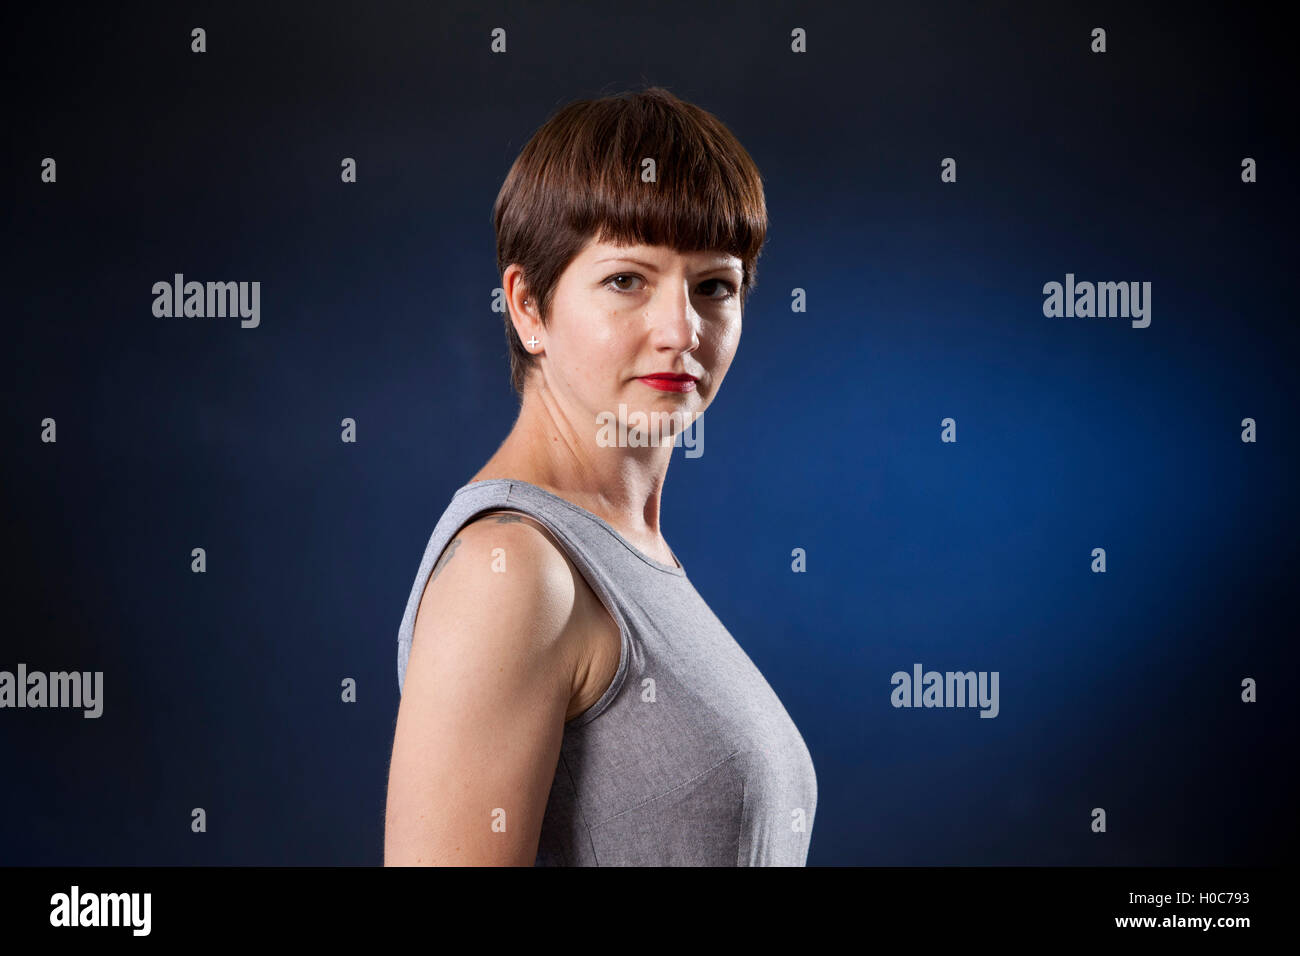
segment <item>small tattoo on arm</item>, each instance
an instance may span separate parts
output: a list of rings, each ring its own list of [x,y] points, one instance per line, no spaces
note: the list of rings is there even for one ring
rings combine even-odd
[[[461,542],[459,536],[448,545],[446,550],[437,562],[431,574],[430,581],[437,577],[440,572],[450,561]]]

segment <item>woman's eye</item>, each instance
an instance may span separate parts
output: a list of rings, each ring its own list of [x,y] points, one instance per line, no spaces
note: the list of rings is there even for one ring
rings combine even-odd
[[[634,280],[639,279],[639,277],[631,274],[619,274],[612,277],[606,281],[607,285],[612,282],[616,283],[621,279]],[[626,291],[632,291],[621,287],[616,287],[615,291],[625,292]]]
[[[721,301],[729,299],[736,295],[736,290],[734,285],[729,281],[718,279],[706,280],[706,285],[709,283],[717,283],[722,289],[726,290],[726,294],[711,297]]]

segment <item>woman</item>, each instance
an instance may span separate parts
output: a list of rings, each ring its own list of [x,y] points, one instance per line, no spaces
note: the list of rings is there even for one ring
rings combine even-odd
[[[716,118],[659,88],[573,104],[556,113],[523,148],[499,193],[494,213],[514,387],[522,400],[515,426],[493,457],[453,497],[430,537],[399,631],[399,707],[389,780],[385,864],[688,865],[804,865],[817,801],[815,771],[802,737],[767,682],[699,595],[659,531],[660,499],[678,422],[693,421],[715,398],[738,346],[743,304],[754,283],[767,223],[761,178],[750,156]],[[648,441],[610,442],[609,416],[635,420],[638,412],[670,423],[669,431]]]

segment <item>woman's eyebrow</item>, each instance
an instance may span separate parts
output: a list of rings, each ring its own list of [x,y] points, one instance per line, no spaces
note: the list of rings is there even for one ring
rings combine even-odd
[[[631,257],[611,257],[599,260],[595,260],[593,264],[600,264],[608,262],[627,262],[636,264],[653,271],[658,271],[658,267],[651,263]],[[705,272],[716,271],[732,271],[738,274],[743,274],[742,268],[732,262],[720,261],[697,271]]]
[[[599,264],[607,262],[629,262],[657,271],[657,266],[651,263],[640,260],[630,257],[615,256],[599,260],[595,260],[594,264]]]

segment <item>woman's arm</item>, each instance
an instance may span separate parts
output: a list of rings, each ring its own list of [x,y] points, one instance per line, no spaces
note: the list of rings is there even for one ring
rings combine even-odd
[[[418,610],[397,720],[389,780],[385,832],[385,865],[533,865],[582,650],[575,612],[575,585],[566,560],[544,534],[527,521],[490,514],[467,525],[447,547],[427,584]]]

